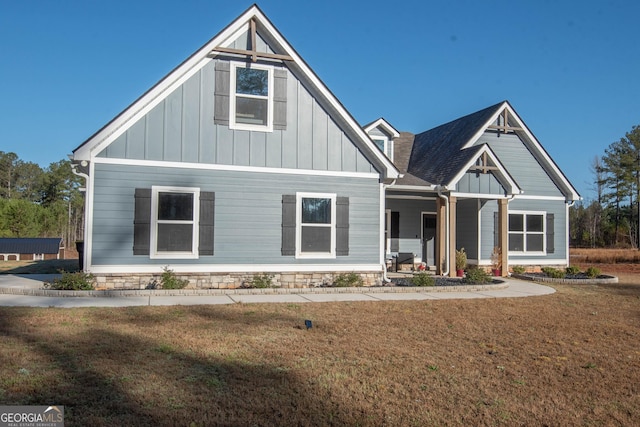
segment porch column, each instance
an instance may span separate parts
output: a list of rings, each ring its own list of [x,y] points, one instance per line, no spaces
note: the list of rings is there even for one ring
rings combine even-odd
[[[454,196],[449,196],[449,226],[450,230],[449,235],[449,277],[456,277],[456,222],[457,202],[457,198]]]
[[[502,269],[501,274],[502,277],[507,277],[509,269],[508,260],[508,199],[499,199],[498,203],[499,211],[499,241],[501,252]]]
[[[441,197],[437,197],[436,202],[436,213],[437,211],[436,219],[437,223],[436,227],[437,239],[436,238],[437,245],[435,249],[436,251],[435,257],[436,269],[436,274],[441,275],[446,268],[445,264],[446,246],[446,205]]]

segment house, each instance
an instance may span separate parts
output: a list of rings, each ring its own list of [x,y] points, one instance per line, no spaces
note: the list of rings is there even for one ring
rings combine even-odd
[[[469,264],[485,267],[492,265],[492,257],[503,266],[501,274],[506,275],[510,266],[519,265],[532,269],[548,266],[567,266],[569,261],[568,244],[568,208],[581,197],[510,104],[504,101],[419,134],[401,133],[392,140],[394,162],[403,175],[385,190],[385,230],[387,254],[412,253],[421,261],[441,274],[455,275],[455,251],[465,249]]]
[[[0,259],[4,261],[15,260],[39,260],[64,259],[64,249],[61,238],[0,238]]]
[[[167,266],[196,287],[234,287],[258,274],[272,274],[276,284],[285,287],[312,286],[333,281],[336,275],[355,271],[369,286],[384,281],[388,260],[406,251],[441,274],[450,274],[455,248],[466,247],[472,263],[485,266],[493,246],[511,249],[502,253],[506,262],[532,265],[567,264],[567,205],[579,196],[507,102],[418,135],[399,132],[383,118],[362,128],[255,4],[73,152],[74,173],[86,178],[84,266],[105,287],[144,287]]]

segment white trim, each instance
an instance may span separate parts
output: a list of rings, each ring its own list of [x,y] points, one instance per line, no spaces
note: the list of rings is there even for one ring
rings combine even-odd
[[[408,192],[420,191],[437,192],[437,185],[423,186],[401,185],[391,185],[388,189],[395,191],[410,191]]]
[[[257,6],[253,5],[245,12],[179,66],[126,109],[111,122],[86,141],[74,151],[74,160],[91,160],[128,127],[170,94],[177,87],[198,71],[207,63],[219,55],[213,50],[218,46],[228,44],[232,42],[231,36],[246,28],[250,19],[255,19],[260,29],[269,35],[274,43],[274,51],[280,50],[294,60],[286,65],[300,71],[309,82],[344,121],[384,169],[384,177],[391,179],[399,178],[401,174],[392,162],[374,146],[370,138],[336,98],[264,15]]]
[[[472,193],[450,192],[450,195],[453,196],[464,199],[464,198],[483,199],[495,200],[500,199],[511,199],[513,196],[508,196],[496,194],[490,194]]]
[[[492,173],[500,183],[507,191],[509,195],[520,194],[522,191],[515,181],[511,177],[505,168],[487,144],[483,144],[478,153],[461,168],[460,167],[458,174],[445,186],[449,188],[453,188],[475,163],[481,155],[486,153],[490,159],[498,169],[497,173]]]
[[[455,192],[451,191],[450,195],[460,198],[494,199],[525,200],[538,200],[557,201],[561,201],[565,202],[566,198],[562,196],[546,196],[524,195],[523,194],[510,196],[495,194],[467,193]]]
[[[372,130],[376,128],[380,127],[386,130],[389,135],[393,138],[396,138],[400,136],[399,132],[392,126],[383,118],[381,117],[364,128],[365,132],[368,133]]]
[[[384,209],[384,220],[380,222],[382,222],[382,236],[384,252],[385,252],[384,260],[386,263],[387,255],[391,256],[391,249],[390,251],[391,243],[391,236],[390,238],[391,230],[390,231],[391,223],[391,209]]]
[[[199,206],[200,188],[191,187],[152,186],[151,203],[150,245],[150,259],[197,259],[199,256],[198,250],[199,246]],[[191,225],[192,231],[192,245],[191,252],[184,251],[178,252],[159,252],[157,249],[158,225],[165,222],[158,219],[158,207],[159,201],[158,196],[160,192],[171,193],[186,193],[193,194],[193,215],[192,220],[184,221],[180,221],[172,220],[165,223]]]
[[[565,186],[566,190],[570,193],[567,198],[571,200],[579,200],[581,199],[577,191],[567,179],[555,163],[546,152],[542,146],[519,116],[506,100],[485,124],[461,149],[469,148],[474,145],[484,133],[491,124],[496,121],[502,112],[506,109],[522,129],[529,143],[532,144],[536,151],[552,171],[556,178]],[[556,184],[556,179],[552,179]],[[536,154],[532,154],[536,157]]]
[[[212,59],[205,57],[194,64],[179,77],[175,81],[171,81],[167,78],[159,83],[151,90],[125,110],[110,123],[102,129],[94,136],[75,151],[73,156],[74,160],[91,160],[126,131],[131,126],[127,126],[128,123],[134,123],[138,121],[159,104],[171,93],[206,65]],[[182,69],[188,64],[186,63],[175,72],[184,70]],[[190,65],[192,61],[187,61]]]
[[[520,259],[516,259],[509,257],[509,266],[513,267],[515,265],[560,265],[564,264],[568,265],[568,261],[565,259],[551,259],[547,258],[535,259],[525,259],[527,258]],[[481,260],[478,266],[485,266],[492,265],[490,260]]]
[[[85,193],[85,219],[84,242],[84,268],[86,269],[91,265],[92,259],[92,250],[93,224],[94,214],[93,210],[94,202],[94,189],[95,167],[95,162],[89,162],[89,176],[86,184],[87,190]]]
[[[521,234],[523,237],[523,245],[526,245],[526,237],[528,234],[537,235],[542,235],[543,239],[543,251],[529,251],[525,250],[521,251],[513,251],[507,248],[508,256],[546,256],[547,254],[546,248],[547,248],[546,234],[547,226],[547,211],[519,210],[508,210],[507,213],[508,218],[507,225],[507,235],[516,234]],[[543,231],[539,232],[528,232],[526,229],[526,216],[542,216]],[[515,231],[513,232],[509,230],[509,216],[512,215],[523,215],[523,232]]]
[[[386,198],[389,199],[410,200],[431,200],[433,201],[437,200],[437,196],[423,196],[409,195],[405,196],[399,195],[386,195]]]
[[[564,230],[565,236],[565,253],[567,254],[567,258],[569,258],[570,252],[569,248],[570,240],[570,232],[569,215],[569,211],[570,207],[568,203],[565,206],[565,232]],[[554,239],[555,237],[555,227],[554,229]],[[569,265],[569,261],[568,260],[567,265],[568,266]],[[554,219],[555,221],[555,217],[554,215]]]
[[[512,198],[515,200],[521,199],[525,200],[540,200],[559,201],[566,201],[566,198],[563,196],[544,196],[528,195],[524,195],[520,194],[522,195],[516,195]]]
[[[393,140],[390,140],[387,136],[371,135],[370,136],[371,140],[372,140],[378,149],[380,149],[375,142],[376,140],[381,141],[383,146],[381,151],[388,157],[393,161]]]
[[[336,204],[337,194],[332,193],[296,192],[296,197],[296,259],[324,259],[328,258],[332,259],[336,258]],[[302,200],[307,198],[329,199],[331,203],[331,216],[329,224],[302,224]],[[303,226],[308,227],[330,228],[330,252],[302,252],[302,230]]]
[[[328,264],[222,264],[218,265],[206,264],[171,264],[170,269],[177,273],[216,273],[269,272],[279,273],[298,272],[346,272],[361,271],[382,272],[382,264],[339,264],[332,263]],[[104,266],[100,265],[90,266],[89,272],[98,274],[124,274],[137,273],[146,274],[151,273],[158,274],[162,273],[166,263],[150,265],[146,264],[124,265]]]
[[[382,265],[386,265],[387,252],[390,248],[390,238],[385,234],[387,225],[390,225],[391,210],[386,208],[385,189],[385,185],[382,183],[379,184],[379,209],[380,213],[379,218],[379,249],[380,258],[379,261]]]
[[[267,167],[226,165],[197,163],[176,162],[149,160],[116,159],[96,157],[92,163],[132,166],[141,167],[139,166],[205,170],[245,172],[295,175],[318,176],[349,177],[352,178],[380,179],[380,175],[376,173],[350,172],[321,170],[296,169]]]
[[[230,82],[229,105],[229,129],[269,132],[273,132],[274,86],[274,70],[272,66],[268,66],[234,61],[230,61]],[[244,94],[238,94],[236,91],[236,70],[239,68],[246,68],[267,71],[268,83],[268,91],[267,96],[260,96]],[[236,122],[236,101],[237,97],[243,98],[263,100],[267,100],[267,125],[260,125]]]
[[[436,220],[436,232],[434,238],[435,239],[434,244],[434,264],[429,266],[437,266],[437,259],[436,254],[438,234],[437,221],[438,216],[437,211],[421,211],[420,216],[420,249],[421,253],[420,256],[420,260],[426,264],[427,261],[424,258],[424,250],[425,246],[424,237],[424,219],[425,215],[433,216]]]
[[[482,251],[481,253],[482,245],[482,208],[479,198],[476,201],[477,207],[476,205],[477,213],[477,242],[476,240],[477,248],[477,257],[476,264],[482,259]]]

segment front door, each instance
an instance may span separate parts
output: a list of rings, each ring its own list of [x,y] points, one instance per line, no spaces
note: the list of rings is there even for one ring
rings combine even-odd
[[[422,256],[423,262],[425,262],[427,266],[436,266],[435,258],[436,238],[436,215],[432,214],[422,213],[422,249],[423,253]]]

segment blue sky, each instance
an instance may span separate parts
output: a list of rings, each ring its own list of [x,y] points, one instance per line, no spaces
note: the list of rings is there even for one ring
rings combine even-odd
[[[507,99],[586,200],[592,198],[590,162],[640,121],[640,3],[635,0],[614,1],[526,0],[376,1],[334,1],[268,0],[257,3],[268,17],[357,120],[363,125],[383,115],[397,129],[417,133]],[[16,152],[21,159],[45,166],[63,158],[244,11],[251,3],[210,0],[126,0],[1,0],[0,5],[0,150]]]

